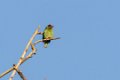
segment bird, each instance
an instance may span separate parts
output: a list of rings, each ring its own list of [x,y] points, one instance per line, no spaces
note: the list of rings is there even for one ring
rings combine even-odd
[[[44,30],[42,35],[42,39],[53,39],[53,34],[54,36],[53,31],[53,25],[49,24],[48,24]],[[50,40],[46,40],[42,42],[44,42],[44,48],[47,48],[49,43],[52,41]]]

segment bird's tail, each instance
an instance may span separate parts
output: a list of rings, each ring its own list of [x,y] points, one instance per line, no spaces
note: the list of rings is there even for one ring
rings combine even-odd
[[[48,43],[44,43],[44,48],[47,48],[48,47]]]

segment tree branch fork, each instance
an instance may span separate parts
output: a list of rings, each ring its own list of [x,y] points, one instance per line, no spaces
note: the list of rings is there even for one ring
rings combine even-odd
[[[39,32],[40,26],[35,31],[29,41],[28,41],[28,43],[26,47],[24,50],[17,64],[13,64],[13,67],[10,68],[11,68],[2,73],[2,74],[0,74],[0,78],[1,78],[7,74],[11,72],[12,72],[11,76],[9,77],[9,80],[13,80],[13,79],[16,73],[16,71],[18,73],[22,80],[27,80],[26,77],[23,75],[23,72],[21,70],[19,70],[19,66],[28,60],[33,57],[32,56],[35,55],[37,50],[35,47],[36,44],[40,43],[40,42],[43,42],[47,40],[56,40],[61,38],[58,37],[58,38],[53,38],[53,39],[42,39],[42,40],[38,40],[33,43],[31,42],[33,41],[36,35],[42,35],[43,33],[42,32]],[[30,46],[32,51],[25,57],[26,54]],[[13,72],[12,71],[13,71]]]

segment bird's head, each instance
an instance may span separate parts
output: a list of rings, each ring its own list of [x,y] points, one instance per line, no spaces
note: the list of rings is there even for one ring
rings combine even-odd
[[[49,24],[48,27],[48,29],[52,29],[53,27],[53,25]]]

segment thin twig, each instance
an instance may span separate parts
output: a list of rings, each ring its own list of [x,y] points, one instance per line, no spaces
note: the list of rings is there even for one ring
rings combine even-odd
[[[60,39],[60,37],[55,38],[51,39],[47,39],[37,40],[37,41],[33,43],[35,45],[39,43],[39,42],[43,42],[49,40],[53,40]]]
[[[25,57],[27,58],[24,58],[21,64],[23,63],[30,58],[35,54],[37,50],[34,46],[35,45],[32,45],[33,49],[32,52],[30,52],[28,56]]]

